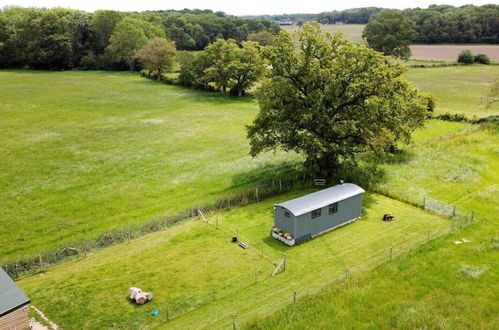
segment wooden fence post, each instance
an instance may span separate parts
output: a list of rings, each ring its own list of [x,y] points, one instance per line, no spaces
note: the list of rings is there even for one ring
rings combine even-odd
[[[471,223],[474,219],[474,211],[471,211],[471,217],[470,221]]]
[[[233,329],[236,330],[237,330],[236,314],[237,313],[233,313],[232,315],[233,321]]]
[[[258,186],[255,191],[256,193],[256,199],[258,202],[259,199]]]
[[[43,265],[42,258],[41,254],[38,254],[39,258],[39,262],[41,271],[43,271]]]
[[[169,321],[169,306],[170,305],[166,304],[166,313],[167,321]]]
[[[296,298],[297,292],[296,291],[294,292],[293,303],[296,303]]]

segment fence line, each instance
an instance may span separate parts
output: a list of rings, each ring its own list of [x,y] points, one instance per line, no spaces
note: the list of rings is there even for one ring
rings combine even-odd
[[[240,192],[235,192],[204,206],[194,205],[175,214],[154,218],[139,226],[129,226],[119,229],[114,229],[103,234],[94,240],[88,241],[68,243],[54,250],[41,253],[37,253],[19,260],[5,263],[1,267],[13,278],[18,280],[21,276],[34,274],[47,269],[49,265],[56,264],[66,260],[86,257],[92,250],[107,247],[119,243],[125,243],[150,233],[157,232],[176,225],[182,222],[193,219],[199,216],[199,210],[206,212],[229,209],[233,207],[243,206],[277,196],[295,189],[311,188],[314,186],[313,177],[303,172],[299,172],[292,168],[285,169],[285,176],[290,171],[294,171],[291,179],[273,179]]]

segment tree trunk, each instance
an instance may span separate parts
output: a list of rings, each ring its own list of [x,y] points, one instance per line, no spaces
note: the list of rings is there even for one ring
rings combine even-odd
[[[160,81],[161,81],[161,71],[159,68],[157,71],[157,80]]]
[[[243,95],[243,90],[242,89],[238,89],[238,97],[242,97]]]

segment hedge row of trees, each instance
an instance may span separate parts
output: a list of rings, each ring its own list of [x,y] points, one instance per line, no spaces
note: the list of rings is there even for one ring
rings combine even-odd
[[[77,10],[58,8],[48,9],[36,8],[6,7],[0,11],[0,67],[24,67],[38,69],[66,69],[76,67],[91,69],[120,69],[133,68],[136,63],[132,50],[140,48],[153,38],[167,38],[174,42],[179,50],[197,50],[202,49],[219,38],[227,39],[232,38],[238,42],[257,37],[264,32],[271,35],[278,33],[280,27],[266,20],[247,19],[229,16],[221,12],[213,12],[209,10],[157,11],[135,13],[101,10],[91,13]]]
[[[499,5],[491,5],[478,6],[468,5],[460,7],[445,5],[432,5],[425,9],[420,8],[406,9],[401,12],[410,19],[416,32],[414,42],[419,43],[499,43]],[[333,24],[341,22],[347,24],[366,24],[372,16],[377,15],[383,8],[368,7],[339,11],[325,12],[318,14],[300,14],[265,16],[254,16],[278,21],[283,20],[291,20],[300,23],[305,20],[315,20],[322,24]]]

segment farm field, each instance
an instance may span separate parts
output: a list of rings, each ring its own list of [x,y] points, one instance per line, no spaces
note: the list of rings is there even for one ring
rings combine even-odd
[[[472,45],[464,44],[451,44],[449,45],[411,45],[412,56],[411,57],[415,59],[449,61],[456,61],[459,53],[463,50],[470,49],[474,55],[481,53],[488,55],[492,61],[499,61],[499,45],[480,45],[470,44]]]
[[[284,161],[293,162],[294,156],[264,156],[251,160],[244,126],[252,121],[257,111],[256,102],[250,98],[240,100],[213,93],[200,92],[159,84],[127,72],[42,72],[0,71],[0,210],[0,262],[57,248],[68,243],[93,238],[106,231],[144,222],[154,217],[194,206],[213,202],[222,196],[245,189],[266,176],[276,176]]]
[[[364,24],[325,24],[320,26],[323,32],[328,32],[332,34],[338,32],[342,32],[345,38],[353,42],[362,42],[362,32],[365,26]],[[286,26],[280,27],[284,30],[290,33],[296,32],[300,28],[296,26]]]
[[[297,165],[300,157],[291,155],[264,155],[254,159],[249,158],[244,126],[252,121],[257,111],[256,101],[249,99],[239,100],[212,93],[199,92],[156,83],[128,73],[98,72],[40,72],[0,71],[0,110],[0,148],[4,156],[0,160],[0,213],[0,223],[3,229],[0,233],[0,263],[56,248],[66,244],[94,238],[102,233],[118,228],[141,224],[157,216],[212,202],[224,195],[244,190],[267,177],[275,177],[287,169],[282,164]],[[484,66],[412,69],[408,73],[409,78],[437,97],[437,112],[471,109],[486,116],[497,112],[497,107],[487,111],[481,111],[478,96],[461,97],[463,85],[477,92],[484,89],[487,72]],[[451,133],[462,128],[459,124],[430,121],[428,133],[416,133],[415,139]],[[459,77],[470,74],[470,81],[457,83],[449,93],[441,85],[448,82],[453,68]],[[460,94],[461,103],[455,101],[456,92]],[[17,244],[7,244],[13,237]],[[449,74],[433,74],[442,71]]]
[[[318,328],[342,327],[346,322],[353,328],[383,328],[388,326],[398,328],[462,328],[495,329],[499,326],[497,294],[499,279],[496,265],[499,232],[497,226],[497,215],[499,211],[499,157],[498,153],[499,141],[497,128],[475,128],[427,142],[421,141],[408,150],[408,158],[404,163],[385,165],[386,176],[385,183],[380,189],[416,202],[423,195],[458,204],[458,211],[464,213],[474,210],[477,221],[462,230],[431,242],[410,255],[385,264],[373,271],[354,276],[352,280],[327,288],[319,294],[306,296],[295,305],[288,306],[265,318],[251,320],[246,326],[253,329],[277,329],[293,323],[293,328],[306,328],[312,320]],[[460,245],[454,243],[464,238],[470,242]]]
[[[168,328],[231,327],[231,314],[235,312],[240,325],[250,324],[262,328],[275,328],[291,319],[298,326],[311,320],[306,316],[313,308],[304,300],[302,319],[295,320],[292,307],[279,311],[273,319],[255,320],[289,304],[295,290],[301,297],[318,292],[342,278],[347,267],[360,288],[348,291],[350,285],[330,304],[338,314],[333,313],[335,322],[343,322],[347,319],[362,322],[358,326],[366,326],[370,307],[379,302],[373,313],[389,305],[391,311],[375,315],[371,323],[420,326],[422,322],[462,322],[462,318],[448,319],[448,307],[455,308],[466,317],[471,311],[466,304],[471,295],[479,294],[484,304],[473,310],[475,319],[485,326],[490,318],[491,285],[494,281],[493,272],[483,278],[484,282],[477,289],[471,279],[461,278],[460,269],[468,265],[490,271],[490,255],[485,253],[476,260],[476,251],[490,251],[486,244],[497,235],[495,214],[499,211],[497,186],[499,167],[497,130],[476,125],[431,121],[428,127],[417,134],[414,145],[404,148],[401,159],[388,160],[380,165],[382,175],[376,189],[419,204],[424,196],[456,203],[460,213],[476,212],[477,221],[466,230],[421,248],[412,256],[405,257],[372,273],[365,271],[389,259],[388,248],[394,246],[394,256],[399,256],[427,241],[428,231],[432,238],[449,231],[449,221],[403,203],[375,194],[368,194],[365,200],[366,216],[352,224],[290,249],[270,238],[267,233],[272,223],[272,204],[303,194],[307,191],[299,191],[251,205],[208,215],[209,224],[198,221],[185,223],[127,244],[106,249],[81,260],[54,267],[44,274],[28,277],[17,282],[31,297],[35,306],[39,307],[54,321],[67,329],[81,321],[88,329],[113,322],[117,328],[121,324],[158,326],[162,324]],[[155,300],[142,308],[132,307],[123,296],[130,282],[156,294]],[[479,245],[464,246],[457,260],[452,259],[455,247],[451,242],[475,227],[479,230],[466,236]],[[272,278],[268,277],[269,271],[287,251],[287,270]],[[425,318],[409,317],[409,307],[424,311],[435,309],[435,313]],[[361,315],[353,316],[348,310],[355,301],[371,300],[371,294],[379,295],[369,303],[355,309]],[[229,242],[236,231],[251,248],[243,250]],[[453,296],[447,295],[445,287],[446,276],[451,276],[457,285]],[[397,221],[388,224],[379,221],[379,215],[388,211],[397,215]],[[427,282],[442,287],[435,297],[424,294],[428,289]],[[153,318],[148,314],[153,307],[161,310],[157,318]],[[364,278],[371,279],[381,286],[366,286]],[[423,262],[429,254],[439,259],[433,262]],[[171,321],[166,323],[165,309],[167,304]],[[184,270],[188,268],[199,270],[187,276]],[[68,306],[67,313],[56,307],[62,304]],[[326,313],[320,312],[317,317],[319,325]],[[401,307],[396,307],[397,300],[391,304],[385,302],[397,298]],[[174,244],[182,245],[182,252],[174,248]],[[180,285],[175,285],[172,279],[180,279]],[[440,272],[433,271],[440,261]],[[255,285],[255,269],[259,274]],[[408,294],[412,299],[409,303],[405,299]],[[342,297],[349,298],[344,302],[338,302]],[[401,290],[399,281],[405,281]],[[336,291],[335,286],[325,289]],[[216,230],[216,218],[220,226]]]
[[[18,282],[29,295],[34,305],[41,309],[54,321],[65,329],[88,328],[101,328],[109,326],[133,328],[158,325],[166,320],[166,305],[173,320],[167,324],[169,328],[225,327],[231,323],[231,312],[236,312],[241,320],[288,303],[294,291],[313,291],[341,277],[347,268],[353,271],[370,268],[389,258],[389,248],[393,247],[393,255],[399,255],[417,246],[427,239],[428,232],[436,236],[450,229],[448,219],[428,213],[412,206],[375,194],[366,194],[364,204],[364,217],[356,222],[293,248],[289,248],[268,236],[273,223],[273,204],[301,195],[308,191],[297,191],[292,193],[251,205],[208,215],[209,224],[199,221],[189,222],[142,238],[125,245],[109,248],[81,260],[55,267],[43,274],[29,277]],[[154,301],[142,307],[135,306],[124,298],[130,285],[155,293]],[[269,276],[285,252],[287,255],[286,270],[274,277]],[[397,214],[397,221],[385,224],[379,218],[387,209]],[[251,246],[246,251],[229,241],[238,229],[240,240]],[[161,311],[157,318],[148,314],[155,307]],[[219,230],[215,224],[218,217]]]
[[[493,105],[490,109],[486,109],[484,102],[484,98],[487,93],[487,87],[499,73],[499,66],[491,65],[475,65],[469,66],[458,66],[427,68],[412,68],[406,73],[406,77],[418,87],[425,92],[429,92],[436,97],[436,114],[441,114],[447,112],[461,114],[471,118],[475,116],[480,118],[499,114],[499,104]]]

